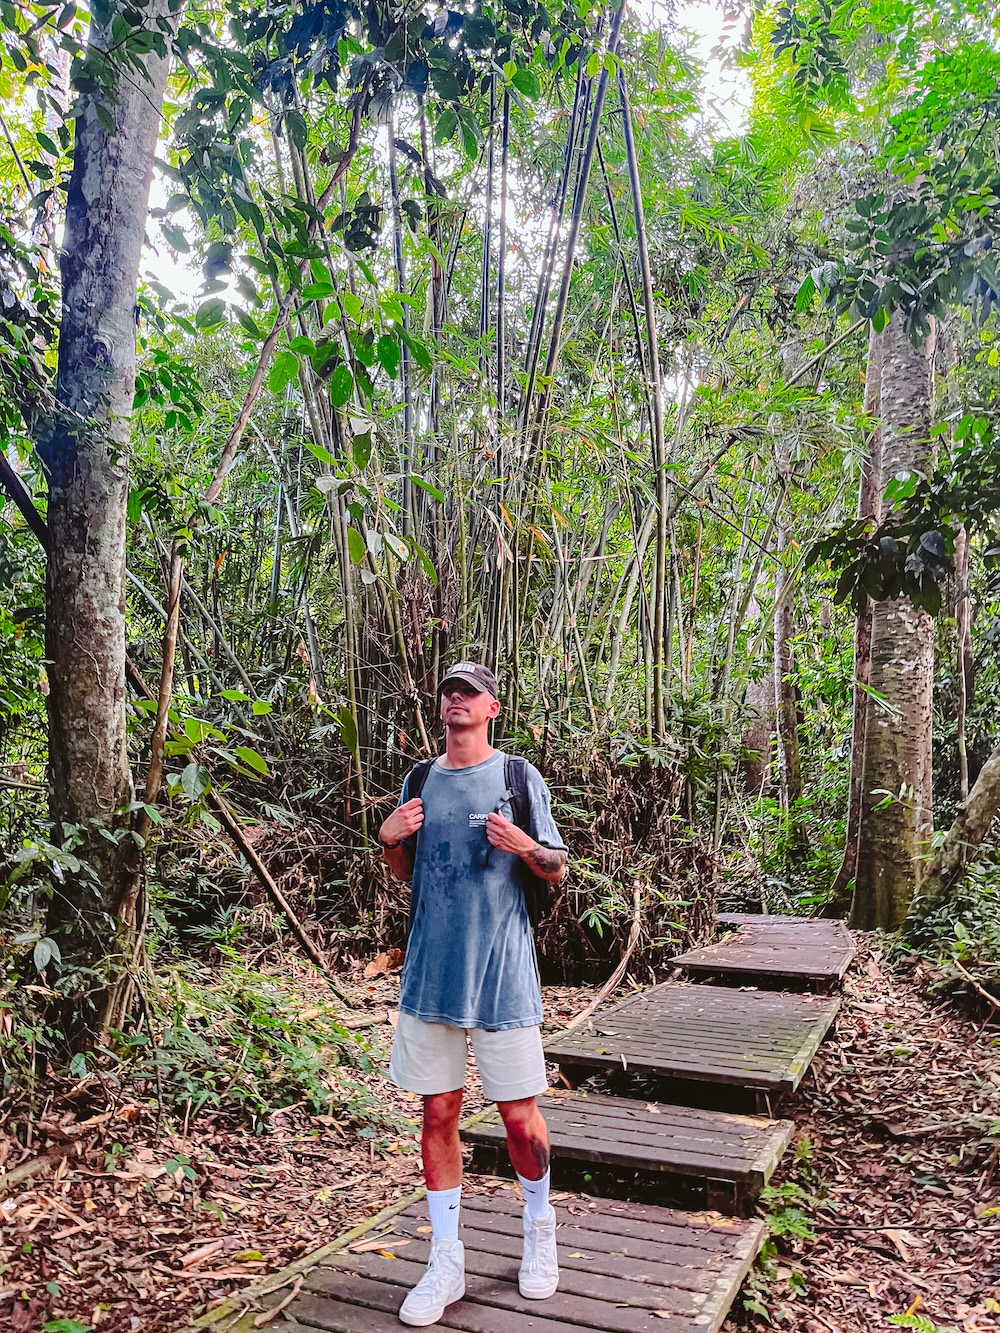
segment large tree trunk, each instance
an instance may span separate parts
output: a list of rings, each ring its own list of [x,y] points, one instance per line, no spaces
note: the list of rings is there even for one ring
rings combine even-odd
[[[844,857],[830,892],[830,907],[838,916],[844,914],[850,902],[848,887],[856,874],[864,792],[864,762],[865,740],[870,703],[869,693],[871,660],[872,602],[867,598],[865,608],[858,617],[855,629],[853,711],[849,786]],[[875,423],[870,435],[867,454],[863,457],[859,485],[857,517],[879,521],[881,508],[881,428]],[[882,364],[882,339],[873,329],[870,335],[865,384],[864,409],[869,419],[879,416]]]
[[[863,929],[896,929],[904,922],[911,899],[919,887],[923,853],[932,829],[932,786],[931,753],[933,701],[934,634],[932,618],[905,598],[877,603],[873,609],[870,686],[885,702],[869,707],[865,737],[863,799],[852,926]],[[905,333],[898,315],[894,315],[884,335],[881,395],[883,484],[899,473],[926,470],[933,458],[930,434],[932,345],[930,339],[915,347]]]
[[[131,846],[122,809],[132,798],[132,784],[126,748],[124,554],[129,436],[135,382],[136,286],[169,57],[169,43],[158,20],[172,32],[181,0],[153,0],[143,11],[155,48],[144,58],[145,79],[129,64],[115,81],[115,93],[93,92],[81,96],[68,195],[62,261],[63,298],[57,378],[57,406],[39,428],[38,445],[49,486],[46,642],[50,688],[48,703],[51,806],[56,841],[71,834],[86,871],[68,877],[52,900],[48,931],[58,939],[65,970],[83,969],[79,990],[89,993],[90,1003],[68,1008],[62,1026],[74,1044],[86,1044],[115,968],[108,960],[129,950],[116,925]],[[121,4],[94,7],[89,43],[91,51],[112,52],[123,45],[111,32]],[[120,57],[110,53],[103,62],[120,69]]]

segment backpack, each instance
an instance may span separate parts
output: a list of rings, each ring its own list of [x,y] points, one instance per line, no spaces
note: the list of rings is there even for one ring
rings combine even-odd
[[[513,823],[522,830],[530,831],[530,806],[527,781],[527,762],[523,757],[504,754],[504,766],[505,798],[510,800]],[[517,878],[523,892],[530,924],[534,930],[551,905],[553,884],[535,874],[519,859],[517,863]],[[408,800],[419,796],[435,759],[430,757],[417,763],[408,777]]]

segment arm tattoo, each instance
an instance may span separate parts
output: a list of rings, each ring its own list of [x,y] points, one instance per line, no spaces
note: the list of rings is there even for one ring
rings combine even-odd
[[[566,863],[566,852],[538,845],[523,858],[536,870],[545,875],[557,873],[562,870]]]

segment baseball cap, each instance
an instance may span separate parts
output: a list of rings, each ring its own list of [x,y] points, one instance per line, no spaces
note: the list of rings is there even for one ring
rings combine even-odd
[[[499,699],[499,686],[494,674],[486,665],[464,661],[452,665],[445,674],[440,683],[438,692],[440,693],[449,682],[458,680],[468,684],[478,691],[488,693],[495,699]]]

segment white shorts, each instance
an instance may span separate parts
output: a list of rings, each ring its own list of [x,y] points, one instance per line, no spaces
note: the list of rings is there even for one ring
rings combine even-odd
[[[425,1096],[464,1088],[469,1042],[472,1046],[485,1097],[489,1102],[514,1101],[540,1095],[548,1087],[540,1028],[535,1026],[497,1031],[459,1028],[422,1020],[400,1011],[392,1048],[388,1076],[403,1090]]]

